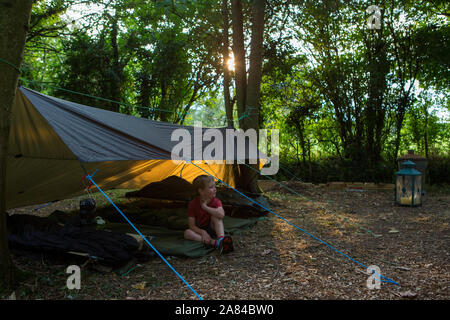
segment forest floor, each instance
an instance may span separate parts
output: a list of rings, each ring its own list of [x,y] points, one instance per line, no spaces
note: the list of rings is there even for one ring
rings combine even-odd
[[[392,200],[393,194],[389,191],[339,190],[334,191],[291,182],[290,187],[300,193],[303,198],[278,188],[264,194],[270,200],[273,212],[366,266],[378,266],[381,274],[399,284],[382,282],[380,289],[369,289],[367,285],[368,275],[365,268],[321,242],[270,213],[267,220],[259,221],[256,226],[233,237],[235,248],[234,252],[220,256],[215,252],[202,258],[167,257],[169,261],[203,299],[239,300],[256,299],[292,300],[315,299],[422,299],[450,299],[450,251],[450,192],[435,188],[427,192],[422,206],[413,208],[396,206]],[[82,269],[81,290],[70,290],[66,288],[67,275],[65,265],[39,261],[15,255],[13,259],[19,268],[34,275],[15,290],[15,299],[159,299],[170,300],[198,299],[160,258],[153,258],[149,262],[138,265],[124,277],[113,272],[103,273],[86,267]],[[52,205],[45,210],[67,209],[67,202],[63,201]]]

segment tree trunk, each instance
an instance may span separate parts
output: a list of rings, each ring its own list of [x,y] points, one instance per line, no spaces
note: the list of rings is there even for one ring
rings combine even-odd
[[[246,115],[240,122],[240,127],[245,130],[252,129],[259,131],[260,90],[260,86],[262,77],[263,38],[264,26],[265,0],[254,0],[252,6],[252,31],[250,47],[250,64],[248,82],[246,86],[245,98],[239,102],[239,95],[238,98],[238,111],[239,109],[239,103],[244,103],[244,112],[239,116]],[[250,165],[253,169],[241,164],[240,169],[239,186],[246,191],[253,193],[260,193],[261,191],[257,184],[259,166],[259,162],[255,165]],[[241,65],[240,72],[243,73],[244,82],[246,77],[245,68],[245,55],[239,58],[243,60],[243,70]],[[233,31],[233,38],[243,42],[243,34],[235,36],[236,28]],[[236,67],[236,92],[238,94],[238,72]],[[242,21],[242,10],[240,6],[241,19],[237,19],[237,22]],[[258,134],[256,144],[258,147]],[[242,54],[238,49],[237,54]],[[240,78],[243,74],[239,74]],[[233,3],[238,2],[233,0]]]
[[[299,117],[295,119],[294,120],[294,125],[297,131],[298,138],[302,152],[302,161],[303,169],[306,168],[306,146],[304,134],[303,129],[304,131],[303,120]],[[300,163],[300,161],[298,154],[298,150],[297,152],[297,157],[299,160],[298,162]]]
[[[222,0],[222,7],[223,29],[223,45],[222,49],[224,78],[223,82],[224,92],[224,101],[226,113],[228,127],[234,128],[233,115],[233,105],[231,104],[230,91],[230,71],[227,66],[227,61],[229,58],[229,12],[228,7],[227,0]]]
[[[149,78],[147,74],[143,74],[141,79],[140,80],[140,94],[138,98],[138,103],[140,106],[148,108],[149,109],[141,109],[143,110],[139,112],[143,118],[150,118],[150,108],[149,103],[151,90],[150,86],[150,82]]]
[[[381,158],[382,144],[382,134],[385,122],[385,110],[383,106],[385,92],[387,88],[386,78],[390,68],[387,57],[385,40],[383,38],[383,22],[381,26],[371,38],[372,41],[366,40],[367,51],[368,55],[368,70],[370,75],[369,79],[368,98],[366,114],[366,158],[373,164],[377,163]],[[382,10],[382,19],[384,14],[384,10]]]
[[[428,108],[426,104],[425,104],[423,108],[424,113],[425,117],[424,130],[424,142],[425,156],[428,160],[429,156],[428,137],[428,116],[429,118]]]
[[[118,35],[118,19],[116,15],[112,18],[111,37],[112,53],[113,57],[112,62],[113,77],[110,80],[111,85],[110,88],[111,92],[110,93],[110,99],[117,102],[121,102],[121,94],[120,90],[122,78],[122,69],[120,65],[119,56],[119,51],[117,39]],[[111,110],[115,112],[120,112],[120,104],[116,103],[111,103]]]
[[[392,161],[393,160],[395,164],[397,158],[401,140],[401,131],[403,124],[404,117],[408,104],[408,97],[404,95],[399,99],[398,104],[398,106],[396,115],[397,119],[396,124],[396,138],[394,144],[394,152],[393,157]]]
[[[166,84],[164,79],[162,79],[160,84],[161,88],[161,99],[159,104],[158,109],[160,109],[159,114],[159,121],[166,122],[167,122],[168,117],[167,112],[164,111],[165,109],[166,102],[167,88]]]
[[[254,0],[252,8],[252,26],[250,62],[246,98],[246,106],[245,111],[248,116],[244,118],[244,129],[246,130],[252,128],[258,131],[259,129],[260,94],[260,88],[262,77],[263,42],[265,5],[265,0]]]
[[[246,88],[247,84],[246,77],[245,51],[244,42],[243,17],[241,0],[232,0],[232,18],[233,36],[232,34],[233,42],[233,51],[235,66],[235,71],[236,103],[239,119],[239,127],[242,128],[244,127],[243,119],[241,117],[244,115],[246,103]]]
[[[309,172],[309,181],[312,182],[312,173],[311,156],[311,145],[309,137],[307,141],[308,147],[308,156]]]
[[[176,119],[175,123],[180,123],[182,126],[184,122],[187,115],[187,114],[192,106],[197,97],[197,94],[200,88],[199,88],[198,84],[195,84],[194,87],[193,92],[189,101],[182,111],[182,115],[178,118]]]
[[[306,168],[306,147],[304,134],[303,129],[303,124],[298,124],[297,128],[299,136],[300,142],[301,147],[302,151],[303,169]]]
[[[22,63],[26,36],[28,31],[32,5],[33,0],[25,0],[21,1],[11,0],[3,0],[0,4],[0,58],[6,61],[0,61],[0,100],[0,291],[4,289],[9,292],[15,284],[15,268],[11,258],[7,238],[5,193],[6,195],[6,169],[8,146],[10,123],[10,117],[18,83],[19,71],[15,68],[19,68]]]

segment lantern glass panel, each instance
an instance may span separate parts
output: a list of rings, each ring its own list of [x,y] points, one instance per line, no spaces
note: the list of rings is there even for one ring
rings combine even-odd
[[[412,203],[412,181],[413,177],[401,175],[397,177],[397,182],[396,186],[397,190],[397,203],[401,204],[402,205],[411,205]]]
[[[414,205],[419,205],[421,204],[422,186],[422,176],[419,176],[415,178],[414,185]]]

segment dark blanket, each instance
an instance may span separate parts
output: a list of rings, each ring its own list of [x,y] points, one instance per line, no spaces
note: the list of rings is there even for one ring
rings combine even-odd
[[[140,190],[126,193],[126,197],[138,197],[160,199],[178,200],[185,201],[189,201],[196,196],[196,191],[192,184],[185,180],[176,176],[171,176],[161,181],[151,183],[141,189]]]
[[[8,218],[8,240],[12,249],[17,248],[22,250],[39,251],[45,253],[58,253],[65,254],[70,251],[89,254],[90,257],[97,259],[103,264],[113,267],[120,267],[136,257],[142,258],[142,253],[138,252],[139,246],[138,242],[132,237],[124,233],[104,231],[68,222],[63,227],[44,218],[22,215],[13,215]]]

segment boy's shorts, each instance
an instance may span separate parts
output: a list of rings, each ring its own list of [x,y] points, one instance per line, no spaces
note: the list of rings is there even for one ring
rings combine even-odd
[[[205,227],[203,227],[197,226],[201,229],[206,230],[208,234],[209,234],[211,238],[217,238],[217,235],[215,230],[214,229],[211,224],[210,224]]]

